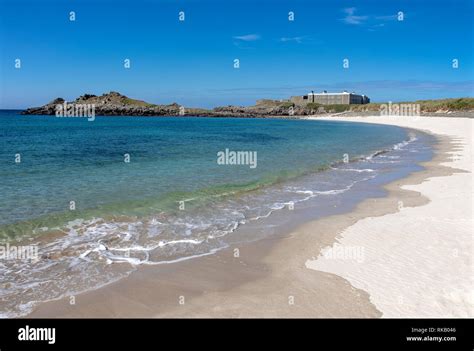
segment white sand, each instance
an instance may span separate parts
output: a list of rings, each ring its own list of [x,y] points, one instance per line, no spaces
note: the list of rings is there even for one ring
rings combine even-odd
[[[383,317],[474,317],[473,220],[473,169],[472,146],[474,120],[465,118],[419,117],[338,117],[325,119],[386,124],[425,130],[435,134],[446,135],[455,138],[463,147],[453,152],[453,160],[443,165],[469,171],[448,176],[430,178],[421,184],[402,187],[419,192],[431,200],[425,206],[401,208],[400,212],[379,217],[360,220],[340,234],[337,245],[348,248],[358,247],[363,249],[363,260],[359,263],[352,259],[340,259],[320,256],[315,260],[307,260],[306,267],[316,270],[333,273],[347,279],[353,286],[369,293],[371,302],[383,313]]]

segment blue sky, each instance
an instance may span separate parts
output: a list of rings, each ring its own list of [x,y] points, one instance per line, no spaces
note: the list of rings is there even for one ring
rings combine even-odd
[[[255,0],[213,0],[138,0],[132,1],[110,0],[28,0],[0,0],[0,108],[21,108],[41,105],[57,97],[69,100],[85,93],[101,94],[112,90],[154,103],[179,103],[188,106],[210,107],[231,104],[248,105],[260,98],[282,98],[325,89],[330,91],[351,90],[368,95],[374,101],[397,101],[432,98],[474,96],[473,27],[474,5],[472,0],[406,0],[343,1]],[[127,58],[131,60],[131,69],[125,69],[122,62]],[[76,12],[76,21],[69,21],[70,10]],[[178,21],[179,11],[185,12],[185,22]],[[16,58],[21,58],[21,69],[14,68]],[[452,59],[459,59],[459,68],[452,68]],[[404,21],[397,21],[396,14],[403,11]],[[349,59],[349,69],[342,68],[344,58]],[[240,59],[240,69],[234,69],[234,59]],[[294,21],[287,20],[289,11],[294,12]]]

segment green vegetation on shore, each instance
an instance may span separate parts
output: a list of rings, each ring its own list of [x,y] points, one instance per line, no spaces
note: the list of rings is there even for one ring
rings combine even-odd
[[[422,112],[454,111],[469,111],[474,110],[474,98],[466,97],[462,98],[449,98],[445,99],[423,100],[397,102],[392,104],[419,104]],[[351,111],[379,111],[381,105],[389,103],[387,102],[383,103],[371,103],[363,105],[351,105]]]
[[[420,104],[422,109],[430,112],[434,112],[437,110],[463,110],[461,111],[470,110],[474,110],[474,98],[469,98],[453,98],[449,99],[429,100],[419,100],[415,102]]]
[[[379,113],[384,105],[388,105],[389,103],[350,104],[338,104],[326,105],[318,103],[299,104],[288,100],[278,100],[264,99],[258,100],[254,106],[225,106],[209,109],[184,107],[174,103],[167,105],[158,105],[135,99],[130,98],[117,92],[110,92],[99,96],[88,94],[82,95],[71,103],[80,104],[91,104],[95,106],[95,114],[107,116],[198,116],[221,117],[265,117],[298,116],[341,113],[358,113],[362,114]],[[416,105],[417,113],[428,114],[449,114],[456,113],[466,116],[474,115],[474,98],[465,97],[463,98],[455,98],[431,100],[419,100],[411,102],[395,102],[391,105],[406,105],[399,108],[412,108],[408,105]],[[22,112],[24,114],[55,115],[56,105],[65,103],[64,99],[58,98],[43,106],[28,109]]]

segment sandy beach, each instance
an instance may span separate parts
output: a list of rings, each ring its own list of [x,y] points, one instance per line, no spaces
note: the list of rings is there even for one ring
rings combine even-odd
[[[141,267],[128,277],[99,289],[78,295],[40,304],[28,317],[470,317],[474,316],[473,285],[472,150],[473,120],[465,118],[399,117],[374,117],[352,118],[334,117],[329,119],[394,125],[426,131],[438,137],[434,159],[423,164],[424,170],[387,185],[388,197],[362,201],[352,212],[333,216],[302,224],[291,232],[221,251],[216,254],[168,265]],[[355,249],[359,254],[356,261],[351,254]],[[342,252],[342,255],[327,255],[328,252]]]
[[[341,233],[331,249],[358,246],[364,247],[365,256],[363,262],[359,262],[321,258],[307,261],[306,266],[312,269],[333,273],[348,280],[353,286],[369,293],[371,302],[387,317],[470,317],[474,315],[473,233],[472,158],[473,120],[453,118],[372,117],[361,119],[367,122],[396,125],[424,130],[437,135],[446,136],[451,139],[452,150],[437,156],[446,158],[440,165],[452,168],[452,175],[430,177],[419,184],[403,184],[402,189],[418,192],[422,196],[428,198],[430,203],[417,207],[405,207],[402,201],[399,212],[382,216],[377,218],[369,217],[359,221]],[[360,121],[360,118],[344,118],[348,121]]]

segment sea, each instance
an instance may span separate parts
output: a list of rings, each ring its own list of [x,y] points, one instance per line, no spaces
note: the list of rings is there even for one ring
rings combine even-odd
[[[383,185],[423,169],[420,163],[432,159],[434,138],[423,132],[385,125],[336,121],[281,119],[181,117],[97,117],[92,121],[85,118],[60,118],[53,116],[24,116],[21,111],[1,110],[0,115],[0,237],[0,268],[0,317],[25,316],[38,303],[94,289],[125,277],[143,265],[163,265],[213,254],[228,247],[269,237],[280,229],[295,226],[303,221],[351,211],[359,202],[369,197],[381,197],[386,195]],[[5,257],[7,247],[35,247],[35,255],[27,258]]]

